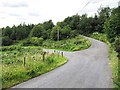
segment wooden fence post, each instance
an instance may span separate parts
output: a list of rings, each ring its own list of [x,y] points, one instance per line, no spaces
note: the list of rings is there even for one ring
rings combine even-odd
[[[63,56],[63,52],[61,52],[62,57]]]
[[[24,68],[26,64],[26,58],[24,57],[23,64]]]
[[[43,54],[43,63],[45,60],[45,56],[46,52],[43,52],[42,56]]]

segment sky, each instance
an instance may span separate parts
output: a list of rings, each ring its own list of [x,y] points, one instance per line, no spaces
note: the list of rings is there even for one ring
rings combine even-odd
[[[32,24],[36,24],[41,23],[45,21],[51,20],[55,23],[54,24],[59,21],[63,21],[66,17],[74,15],[78,13],[80,15],[87,13],[89,17],[90,16],[94,16],[94,15],[100,7],[104,7],[108,6],[112,8],[117,7],[120,0],[0,0],[0,28],[8,26],[19,25],[21,23]]]

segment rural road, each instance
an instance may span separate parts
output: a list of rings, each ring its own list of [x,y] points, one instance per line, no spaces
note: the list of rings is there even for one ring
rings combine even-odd
[[[108,52],[107,45],[100,41],[90,38],[89,39],[92,43],[91,47],[88,49],[79,51],[71,52],[64,52],[64,54],[69,60],[66,64],[54,70],[42,75],[27,81],[17,85],[11,88],[112,88],[113,83],[111,77],[112,79],[112,73],[110,69],[109,64]],[[44,49],[47,51],[53,52],[53,50],[48,50]]]

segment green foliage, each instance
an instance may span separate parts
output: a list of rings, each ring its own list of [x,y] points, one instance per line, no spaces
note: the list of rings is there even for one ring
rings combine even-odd
[[[42,45],[43,41],[43,38],[32,37],[30,40],[31,43],[36,46],[41,45]]]
[[[7,27],[2,29],[2,35],[5,36],[10,37],[12,33],[12,29],[8,26]]]
[[[39,38],[43,36],[41,35],[43,35],[45,30],[42,24],[39,24],[35,26],[34,27],[31,32],[30,35],[30,37],[38,37]]]
[[[58,25],[56,25],[56,26],[52,28],[51,35],[50,36],[52,40],[56,40],[59,39],[58,34],[59,33],[61,33],[61,27]]]
[[[53,28],[54,26],[53,22],[51,21],[53,20],[50,20],[43,23],[43,25],[45,30],[48,30]]]
[[[120,14],[120,7],[119,7],[117,8],[112,11],[112,15],[110,17],[105,23],[104,28],[107,34],[107,37],[108,39],[112,44],[115,48],[119,55],[117,56],[120,57],[120,42],[119,44],[120,40],[120,16],[119,18]]]
[[[30,32],[34,25],[33,24],[29,25],[22,24],[24,25],[21,24],[17,26],[14,25],[13,27],[6,26],[8,27],[2,28],[2,34],[3,40],[2,45],[7,46],[8,46],[14,43],[15,42],[17,41],[15,40],[21,40],[27,38]]]
[[[32,46],[32,44],[30,40],[31,39],[27,39],[21,42],[23,43],[20,45],[25,46]]]
[[[39,37],[41,38],[36,37],[32,37],[30,38],[23,41],[22,40],[22,44],[20,45],[25,46],[37,46],[42,45],[43,41],[43,38]]]
[[[12,38],[11,40],[8,36],[4,36],[6,37],[2,37],[2,46],[8,46],[13,44]]]
[[[75,51],[85,49],[89,47],[90,47],[91,43],[88,39],[86,39],[81,36],[77,36],[77,37],[69,39],[57,41],[49,40],[44,41],[42,47],[47,48],[56,49],[68,51]]]
[[[106,8],[101,7],[100,9],[99,7],[98,14],[98,21],[97,19],[98,23],[97,26],[98,30],[97,28],[98,31],[96,32],[104,33],[103,26],[104,26],[104,22],[109,18],[111,13],[111,9],[108,7],[104,7]]]
[[[38,37],[38,38],[42,37],[44,39],[49,39],[50,37],[51,29],[52,29],[54,25],[52,21],[53,20],[50,20],[43,23],[44,24],[39,24],[35,26],[32,30],[30,34],[30,37]]]
[[[101,41],[106,43],[109,44],[109,42],[107,38],[106,34],[95,32],[91,35],[91,37]]]
[[[60,36],[60,40],[71,38],[70,35],[71,29],[68,25],[66,26],[65,26],[61,29]]]
[[[119,19],[120,12],[120,8],[116,8],[118,9],[113,10],[113,14],[111,16],[105,23],[104,27],[107,34],[107,36],[109,40],[111,43],[115,41],[115,37],[120,36],[120,29],[119,31],[120,27],[120,17]]]
[[[69,25],[72,30],[76,30],[80,20],[80,16],[77,14],[75,15],[74,15],[70,17],[65,18],[61,25],[61,27],[63,27]]]
[[[10,46],[5,46],[1,47],[2,51],[4,52],[5,51],[9,51],[18,50],[18,51],[23,48],[20,46],[12,45]]]
[[[54,54],[50,53],[46,53],[45,57],[45,61],[43,63],[42,55],[42,51],[40,47],[32,47],[34,46],[26,47],[22,47],[22,49],[18,50],[20,49],[15,49],[15,48],[19,48],[18,46],[14,46],[14,50],[13,48],[12,50],[12,52],[10,48],[11,48],[13,47],[6,46],[8,47],[1,47],[3,48],[7,48],[9,49],[4,50],[1,54],[2,58],[2,84],[3,88],[10,88],[12,86],[37,76],[52,70],[61,65],[67,62],[67,58],[65,58],[65,57],[55,53]],[[23,62],[24,56],[26,63],[24,67]]]
[[[114,41],[113,45],[115,48],[115,49],[118,53],[118,57],[120,60],[120,37],[116,37],[115,39],[115,43]]]
[[[71,28],[70,29],[69,25],[63,26],[62,28],[58,25],[60,24],[56,25],[56,26],[52,28],[51,35],[51,39],[56,41],[57,40],[62,40],[70,38],[75,37],[76,32],[74,31],[73,30],[73,34]]]

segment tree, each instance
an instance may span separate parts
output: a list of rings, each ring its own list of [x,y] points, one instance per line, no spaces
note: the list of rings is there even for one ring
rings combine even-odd
[[[44,30],[45,29],[43,37],[45,39],[50,39],[50,34],[52,30],[52,29],[54,26],[53,22],[51,21],[53,20],[50,20],[43,23]]]
[[[120,7],[117,8],[112,11],[112,14],[109,19],[105,22],[104,27],[105,32],[106,30],[108,40],[110,41],[115,48],[118,53],[118,57],[120,58]]]
[[[75,15],[74,15],[70,17],[65,18],[65,19],[61,25],[63,26],[61,27],[67,26],[65,25],[69,25],[69,26],[72,30],[76,30],[80,20],[80,16],[77,14]]]
[[[12,40],[16,40],[17,34],[16,33],[17,27],[14,25],[12,28],[12,33],[10,37]]]
[[[39,24],[35,26],[34,27],[30,33],[30,37],[39,37],[37,38],[43,37],[43,36],[45,33],[44,34],[45,30],[42,24]]]
[[[70,29],[69,25],[65,26],[60,30],[60,39],[63,40],[61,39],[66,39],[70,38],[71,34],[70,36],[71,27]]]
[[[2,32],[3,36],[7,36],[10,37],[12,33],[12,29],[8,26],[5,28],[3,28]]]
[[[4,36],[6,37],[2,37],[2,46],[8,46],[13,44],[12,38],[11,40],[8,36]]]
[[[104,27],[103,29],[104,25],[104,22],[110,17],[111,13],[111,9],[109,7],[101,8],[103,7],[99,8],[98,13],[98,18],[97,22],[98,20],[98,25],[96,26],[97,30],[97,32],[104,33]]]
[[[59,39],[58,31],[60,35],[61,31],[61,27],[58,25],[57,25],[53,27],[51,33],[50,38],[51,36],[51,39],[55,40],[55,41]]]
[[[115,37],[116,37],[120,36],[120,16],[119,18],[120,14],[120,7],[119,7],[115,9],[114,9],[110,18],[105,22],[104,29],[106,31],[107,35],[108,38],[111,43],[115,41]]]
[[[53,20],[50,20],[43,23],[43,25],[44,29],[47,30],[52,29],[54,26],[53,22],[51,21]]]

